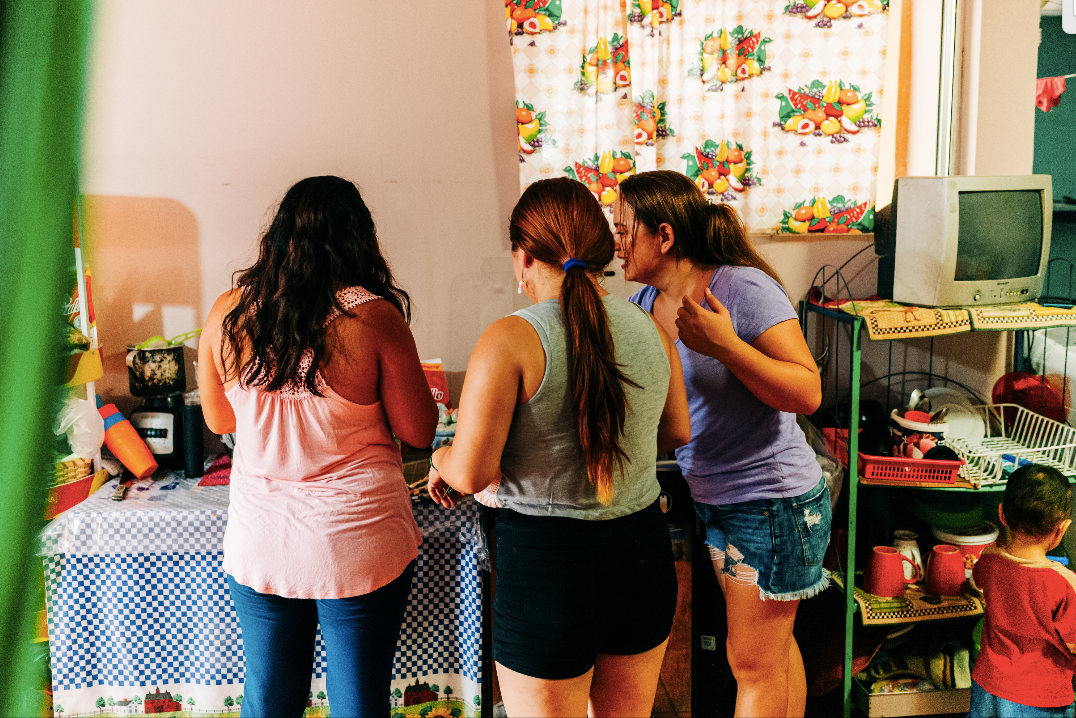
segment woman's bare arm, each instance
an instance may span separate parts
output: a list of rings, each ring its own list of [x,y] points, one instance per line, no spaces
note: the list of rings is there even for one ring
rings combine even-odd
[[[221,295],[215,302],[205,322],[199,341],[199,349],[198,382],[203,414],[207,426],[216,434],[230,433],[235,431],[235,417],[230,403],[225,395],[224,364],[221,355],[222,322],[225,316],[238,303],[239,295],[238,290],[231,290]],[[230,377],[229,384],[233,384],[237,377]]]
[[[507,317],[494,323],[481,336],[470,358],[460,400],[456,434],[452,446],[438,449],[432,458],[436,470],[430,475],[431,494],[443,481],[462,494],[473,494],[485,488],[500,475],[500,461],[517,403],[529,399],[523,385],[525,364],[539,360],[544,374],[544,352],[537,334],[527,321],[518,317]]]
[[[765,404],[780,411],[809,414],[817,409],[821,401],[821,380],[816,366],[797,323],[791,319],[777,324],[760,334],[750,345],[736,335],[727,309],[706,288],[704,296],[711,309],[704,308],[689,297],[684,297],[676,322],[680,340],[693,351],[718,359]]]

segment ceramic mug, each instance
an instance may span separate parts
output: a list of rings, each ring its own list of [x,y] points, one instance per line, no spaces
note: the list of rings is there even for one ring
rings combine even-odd
[[[867,592],[879,597],[900,597],[904,595],[906,584],[915,582],[920,576],[919,570],[912,560],[900,553],[894,548],[887,546],[878,546],[873,548],[873,554],[867,567],[866,582],[866,588]],[[913,576],[910,580],[905,578],[904,567],[905,562],[913,568]]]
[[[932,593],[940,595],[959,595],[962,591],[965,578],[965,574],[963,557],[958,547],[945,544],[935,546],[927,561],[926,572],[926,583],[928,590]]]
[[[892,546],[900,553],[910,559],[915,567],[904,565],[904,574],[906,579],[911,579],[915,568],[917,568],[921,576],[923,573],[923,564],[920,549],[917,543],[918,534],[914,531],[910,530],[896,530],[893,532],[894,540]]]

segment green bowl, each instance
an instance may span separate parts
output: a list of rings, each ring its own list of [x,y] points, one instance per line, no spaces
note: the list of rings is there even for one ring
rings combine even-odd
[[[901,493],[906,509],[921,520],[943,529],[954,529],[959,530],[973,527],[981,523],[987,518],[984,511],[982,497],[974,493],[943,492],[930,489],[909,489]]]

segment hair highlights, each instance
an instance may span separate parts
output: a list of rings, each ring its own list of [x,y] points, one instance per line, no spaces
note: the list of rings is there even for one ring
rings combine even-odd
[[[615,360],[615,350],[606,312],[596,286],[587,275],[604,269],[614,258],[614,242],[608,221],[598,202],[584,185],[567,177],[537,181],[524,192],[511,215],[509,231],[513,251],[520,249],[540,262],[560,268],[568,258],[578,259],[587,266],[571,266],[565,273],[560,300],[564,312],[568,337],[569,368],[572,397],[578,410],[578,430],[590,481],[596,488],[599,500],[607,504],[613,499],[616,474],[622,473],[627,456],[619,444],[624,428],[627,406],[624,384],[637,385],[625,376]]]

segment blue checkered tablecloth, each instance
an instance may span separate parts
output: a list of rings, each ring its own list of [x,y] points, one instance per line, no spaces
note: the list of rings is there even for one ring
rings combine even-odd
[[[113,482],[48,525],[41,535],[40,550],[45,570],[54,701],[65,705],[65,715],[92,714],[96,694],[122,696],[158,686],[183,686],[188,695],[197,693],[197,687],[225,686],[230,694],[242,693],[244,670],[241,632],[222,567],[222,541],[227,519],[228,486],[195,488],[196,481],[171,476],[156,482],[138,482],[123,502],[112,502]],[[413,505],[414,515],[423,535],[406,616],[394,664],[394,681],[432,676],[444,684],[461,681],[466,692],[481,684],[482,571],[478,567],[483,544],[476,503],[468,500],[450,511],[429,503]],[[326,673],[325,651],[319,631],[312,678],[316,686]]]

